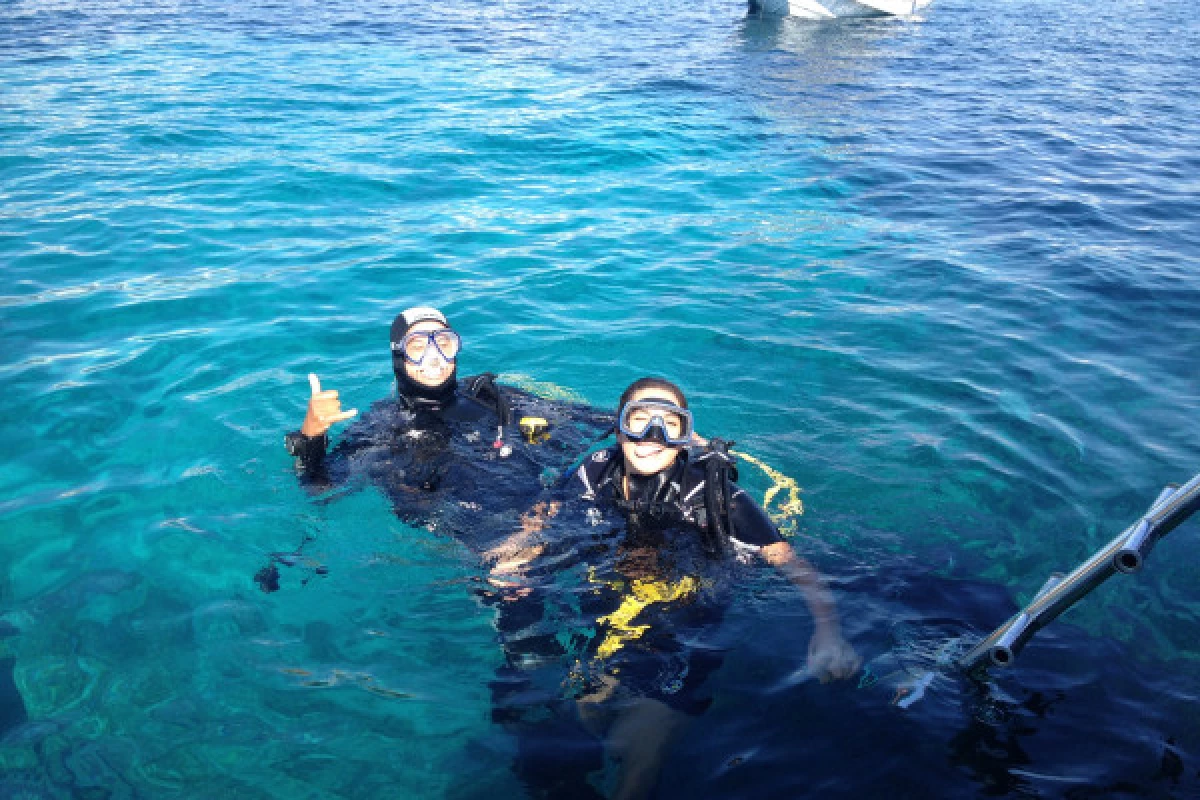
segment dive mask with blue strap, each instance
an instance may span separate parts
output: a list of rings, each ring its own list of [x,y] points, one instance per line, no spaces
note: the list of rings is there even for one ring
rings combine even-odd
[[[454,363],[461,348],[461,338],[456,332],[448,328],[438,329],[439,330],[415,332],[405,335],[400,343],[392,342],[392,350],[401,352],[405,361],[414,365],[421,365],[429,354],[435,350],[448,363]]]

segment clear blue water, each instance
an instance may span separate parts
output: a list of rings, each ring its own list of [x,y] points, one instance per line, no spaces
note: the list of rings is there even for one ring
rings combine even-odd
[[[1200,33],[1191,4],[1016,0],[1003,4],[940,1],[921,19],[816,23],[748,17],[742,3],[512,2],[7,2],[0,6],[0,439],[0,674],[0,795],[23,797],[519,797],[509,734],[490,722],[488,683],[501,659],[491,615],[467,590],[479,565],[456,541],[404,526],[374,491],[315,506],[298,486],[280,437],[300,423],[311,370],[361,408],[390,391],[385,328],[398,309],[420,301],[443,306],[468,342],[461,367],[540,379],[607,406],[631,379],[649,371],[673,376],[689,391],[701,430],[725,435],[799,482],[807,508],[794,543],[835,580],[848,634],[868,660],[888,651],[899,621],[920,635],[987,631],[1055,569],[1068,568],[1129,523],[1164,485],[1200,471],[1200,125]],[[1193,522],[1160,545],[1144,574],[1109,584],[1038,639],[985,700],[949,676],[906,713],[877,691],[796,681],[810,623],[794,591],[764,576],[725,619],[732,651],[717,679],[717,702],[682,739],[666,764],[661,796],[1196,796],[1200,791],[1200,531]],[[251,580],[268,552],[292,549],[305,534],[328,575],[292,569],[278,593],[262,594]]]

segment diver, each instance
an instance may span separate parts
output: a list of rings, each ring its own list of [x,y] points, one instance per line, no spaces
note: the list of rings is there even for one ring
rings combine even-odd
[[[397,384],[397,407],[406,411],[451,416],[457,419],[478,420],[489,415],[487,405],[477,402],[459,403],[460,393],[457,378],[457,359],[461,346],[461,337],[451,329],[444,315],[432,307],[414,307],[400,313],[391,325],[392,364]],[[357,410],[342,411],[338,391],[322,390],[318,376],[310,373],[309,378],[312,393],[301,428],[285,436],[285,447],[297,459],[306,476],[313,478],[326,466],[327,432],[333,424],[350,419],[357,415]],[[472,390],[467,396],[472,400],[479,400],[479,390],[471,381]],[[354,438],[358,431],[351,431],[347,437]]]
[[[357,417],[357,409],[343,410],[338,392],[322,388],[316,374],[309,374],[311,395],[301,429],[285,435],[286,449],[294,456],[301,483],[324,500],[367,483],[377,486],[388,496],[396,516],[412,525],[450,533],[471,548],[484,549],[489,538],[511,535],[515,513],[526,512],[545,485],[556,480],[583,448],[611,426],[611,418],[581,406],[544,400],[514,388],[500,385],[490,373],[460,379],[456,372],[463,341],[439,310],[421,305],[401,312],[391,324],[390,345],[397,394],[379,401],[348,427],[331,449],[329,431],[334,424]],[[295,552],[273,554],[271,563],[254,576],[261,589],[270,592],[279,588],[278,564],[304,563],[303,542]],[[522,436],[527,419],[518,416],[518,408],[539,425]],[[547,417],[555,424],[554,436],[546,435]]]
[[[678,386],[658,378],[642,378],[629,386],[619,400],[617,445],[588,454],[569,481],[562,501],[540,505],[541,520],[524,519],[522,531],[490,550],[493,578],[536,593],[541,575],[570,571],[572,557],[588,561],[584,590],[574,592],[579,634],[559,635],[578,659],[565,683],[573,688],[578,719],[593,736],[604,737],[604,750],[617,767],[612,797],[641,797],[652,793],[665,752],[688,718],[702,714],[713,700],[706,695],[705,681],[724,661],[719,648],[703,644],[722,616],[721,575],[760,558],[776,568],[801,590],[816,627],[808,647],[808,673],[824,681],[849,677],[859,668],[860,658],[842,636],[833,599],[816,569],[792,550],[765,513],[736,482],[736,467],[723,442],[696,437],[686,399]],[[574,792],[536,757],[553,757],[543,714],[533,714],[524,736],[531,762],[522,766],[533,789],[543,796],[570,796]],[[506,678],[511,696],[528,696],[536,677],[520,680],[522,645],[519,633],[505,645],[510,654]],[[521,619],[522,630],[535,631],[538,606],[521,615],[527,596],[511,596],[507,613]],[[562,719],[553,735],[562,736]]]

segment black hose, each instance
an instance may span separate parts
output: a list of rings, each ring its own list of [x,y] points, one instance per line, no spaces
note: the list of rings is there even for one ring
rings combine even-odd
[[[730,538],[734,533],[731,504],[730,473],[737,474],[728,450],[731,444],[715,438],[709,441],[709,452],[705,457],[705,500],[707,524],[704,530],[705,549],[709,556],[716,558],[727,554]]]

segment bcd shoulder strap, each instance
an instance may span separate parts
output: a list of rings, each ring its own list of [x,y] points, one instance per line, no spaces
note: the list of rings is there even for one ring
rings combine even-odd
[[[465,396],[486,407],[495,411],[501,427],[506,427],[512,423],[512,411],[511,404],[503,389],[496,381],[496,374],[488,372],[465,379],[466,387]]]
[[[735,533],[732,517],[731,499],[732,495],[731,483],[737,480],[736,461],[728,451],[734,443],[714,438],[709,440],[706,452],[697,459],[704,463],[705,479],[705,501],[707,524],[704,529],[705,546],[711,556],[719,556],[727,552],[729,540]]]

